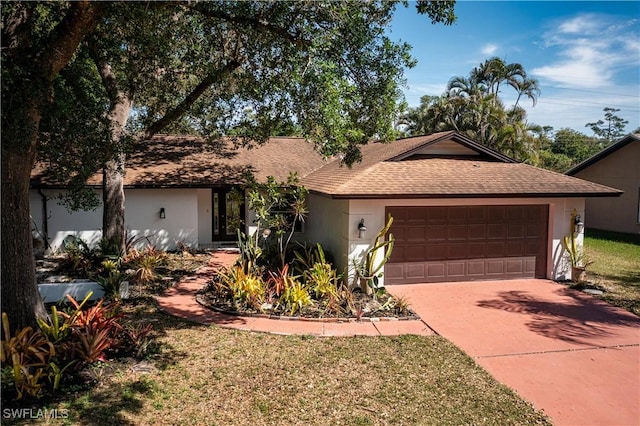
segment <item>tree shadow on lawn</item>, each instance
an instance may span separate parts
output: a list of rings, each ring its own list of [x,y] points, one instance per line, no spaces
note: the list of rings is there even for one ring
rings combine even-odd
[[[523,291],[503,291],[498,294],[499,299],[480,301],[476,304],[480,307],[495,309],[513,313],[526,315],[531,318],[525,325],[534,332],[549,338],[582,345],[599,346],[603,345],[602,339],[619,337],[621,333],[620,327],[629,327],[637,329],[640,325],[640,319],[631,314],[612,306],[593,297],[568,288],[561,288],[554,291],[563,300],[545,300]]]

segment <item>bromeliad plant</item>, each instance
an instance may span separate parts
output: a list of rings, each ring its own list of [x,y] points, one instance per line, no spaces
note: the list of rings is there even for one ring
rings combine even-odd
[[[91,291],[80,303],[68,295],[71,308],[66,312],[53,306],[49,320],[38,320],[39,329],[23,328],[12,335],[7,314],[2,312],[2,325],[3,335],[0,354],[2,378],[2,389],[15,395],[18,400],[24,397],[38,397],[48,382],[52,390],[56,390],[67,373],[77,371],[84,366],[100,361],[106,361],[107,355],[125,349],[137,356],[142,355],[148,345],[152,326],[146,325],[124,327],[120,324],[123,316],[118,310],[118,303],[105,305],[102,299],[95,306],[84,307],[92,295]]]

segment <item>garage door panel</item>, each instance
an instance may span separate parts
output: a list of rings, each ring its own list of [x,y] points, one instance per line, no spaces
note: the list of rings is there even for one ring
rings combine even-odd
[[[426,251],[426,247],[423,245],[405,245],[404,256],[405,261],[410,262],[420,261],[427,258]]]
[[[447,239],[447,230],[446,226],[442,225],[440,226],[429,226],[427,230],[427,242],[444,241]]]
[[[529,238],[542,238],[545,233],[545,231],[539,224],[535,223],[528,223],[526,226],[526,237]]]
[[[428,223],[432,224],[445,224],[447,221],[447,207],[433,207],[428,209],[427,210]]]
[[[387,265],[385,272],[385,282],[389,285],[411,282],[436,282],[518,278],[533,278],[535,274],[535,257],[526,257],[523,258],[468,259],[451,261],[429,262],[419,262]]]
[[[507,238],[516,238],[521,239],[525,237],[525,225],[521,223],[515,224],[511,224],[511,222],[508,226],[507,231]]]
[[[458,207],[447,207],[447,219],[448,223],[466,223],[468,210],[468,207],[464,206]]]
[[[505,242],[501,241],[499,242],[488,242],[486,248],[487,246],[487,257],[504,257],[506,253],[506,246]]]
[[[499,224],[487,224],[487,239],[504,239],[507,234],[507,226],[504,222]]]
[[[467,247],[468,253],[468,257],[473,258],[482,258],[486,257],[486,245],[483,241],[479,243],[468,243],[468,249]]]
[[[546,275],[548,224],[548,205],[506,205],[502,206],[397,207],[387,208],[387,212],[399,215],[403,220],[395,220],[391,230],[396,238],[396,245],[385,271],[385,278],[389,284],[406,282],[457,281],[468,279],[494,279],[523,277],[542,277]]]
[[[525,253],[525,245],[523,241],[521,240],[518,240],[514,241],[507,241],[506,246],[506,251],[505,256],[523,256]]]
[[[447,234],[447,239],[450,241],[466,241],[468,237],[467,232],[467,225],[453,225],[448,227]]]
[[[473,206],[468,208],[468,223],[472,224],[473,223],[479,223],[484,224],[487,220],[487,210],[486,206]]]
[[[425,276],[425,264],[423,263],[414,263],[412,264],[408,264],[406,268],[406,277],[410,279],[413,278],[418,278],[423,279]]]
[[[462,261],[450,261],[446,263],[447,269],[447,277],[454,279],[464,278],[466,274],[466,262]]]
[[[461,259],[468,258],[467,250],[468,246],[467,243],[451,243],[446,246],[447,250],[447,259]]]
[[[468,240],[485,240],[487,237],[487,224],[472,224],[468,226]]]
[[[427,274],[426,278],[430,280],[437,279],[446,279],[446,266],[444,262],[428,262],[427,265]]]
[[[507,217],[506,210],[504,206],[488,206],[487,209],[487,217],[489,223],[501,223],[505,221]]]
[[[410,226],[406,228],[404,240],[408,241],[418,241],[423,242],[425,239],[426,230],[424,226]]]
[[[525,207],[523,206],[509,206],[507,209],[507,219],[510,221],[523,221],[525,218]]]
[[[413,225],[420,225],[424,226],[427,221],[427,214],[423,208],[409,208],[406,213],[406,223]]]

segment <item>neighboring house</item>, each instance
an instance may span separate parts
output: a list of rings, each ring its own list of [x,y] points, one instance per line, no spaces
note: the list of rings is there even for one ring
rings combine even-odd
[[[194,246],[211,247],[235,239],[234,225],[244,220],[247,233],[252,231],[253,215],[243,209],[242,202],[229,195],[232,187],[242,185],[244,171],[250,168],[260,181],[271,175],[284,181],[290,171],[297,171],[309,192],[308,203],[309,215],[297,239],[320,243],[333,254],[339,271],[350,270],[351,265],[370,245],[390,214],[395,218],[392,228],[396,243],[384,275],[385,284],[533,277],[550,278],[569,278],[562,242],[564,236],[572,232],[571,215],[574,209],[583,216],[585,198],[619,196],[621,191],[597,184],[519,163],[452,131],[386,143],[376,142],[362,147],[363,160],[349,169],[338,159],[327,163],[302,139],[276,137],[265,145],[251,149],[230,150],[223,154],[203,151],[203,143],[194,138],[167,136],[154,138],[143,151],[129,158],[125,179],[126,224],[131,234],[146,235],[160,248],[171,249],[179,242]],[[100,237],[101,211],[69,214],[51,199],[62,189],[48,184],[37,169],[33,174],[32,215],[40,230],[46,227],[51,245],[57,248],[67,234],[78,235],[95,243]],[[363,220],[368,231],[359,234],[357,225]],[[97,174],[88,184],[99,186],[100,178]],[[165,218],[160,218],[160,210],[164,208]]]
[[[172,250],[180,243],[190,247],[209,248],[233,244],[237,239],[236,228],[247,219],[243,199],[233,194],[233,188],[242,188],[246,181],[247,172],[251,172],[257,181],[266,181],[267,176],[273,176],[280,181],[286,181],[290,171],[305,175],[326,163],[312,145],[299,138],[272,138],[268,143],[250,148],[234,148],[231,142],[215,146],[207,143],[196,137],[160,135],[141,143],[145,146],[127,157],[124,183],[126,203],[125,224],[128,235],[147,235],[150,243],[161,249]],[[32,173],[30,199],[31,212],[37,234],[46,234],[51,250],[58,250],[67,234],[79,237],[94,246],[101,238],[102,208],[92,211],[69,212],[58,203],[58,196],[65,186],[48,181],[45,166],[40,163]],[[97,172],[87,184],[102,198],[102,175]],[[145,239],[140,244],[148,244]],[[247,221],[251,224],[251,216]]]
[[[597,183],[618,188],[624,191],[623,195],[615,199],[587,199],[585,206],[585,217],[590,228],[636,234],[640,234],[640,134],[630,134],[612,145],[569,170],[565,174]]]

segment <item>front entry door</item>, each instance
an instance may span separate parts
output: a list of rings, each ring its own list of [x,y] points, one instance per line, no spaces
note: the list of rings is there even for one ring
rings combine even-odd
[[[227,189],[214,189],[212,198],[213,224],[213,241],[235,241],[237,238],[237,229],[242,229],[244,221],[244,198],[241,193]]]

